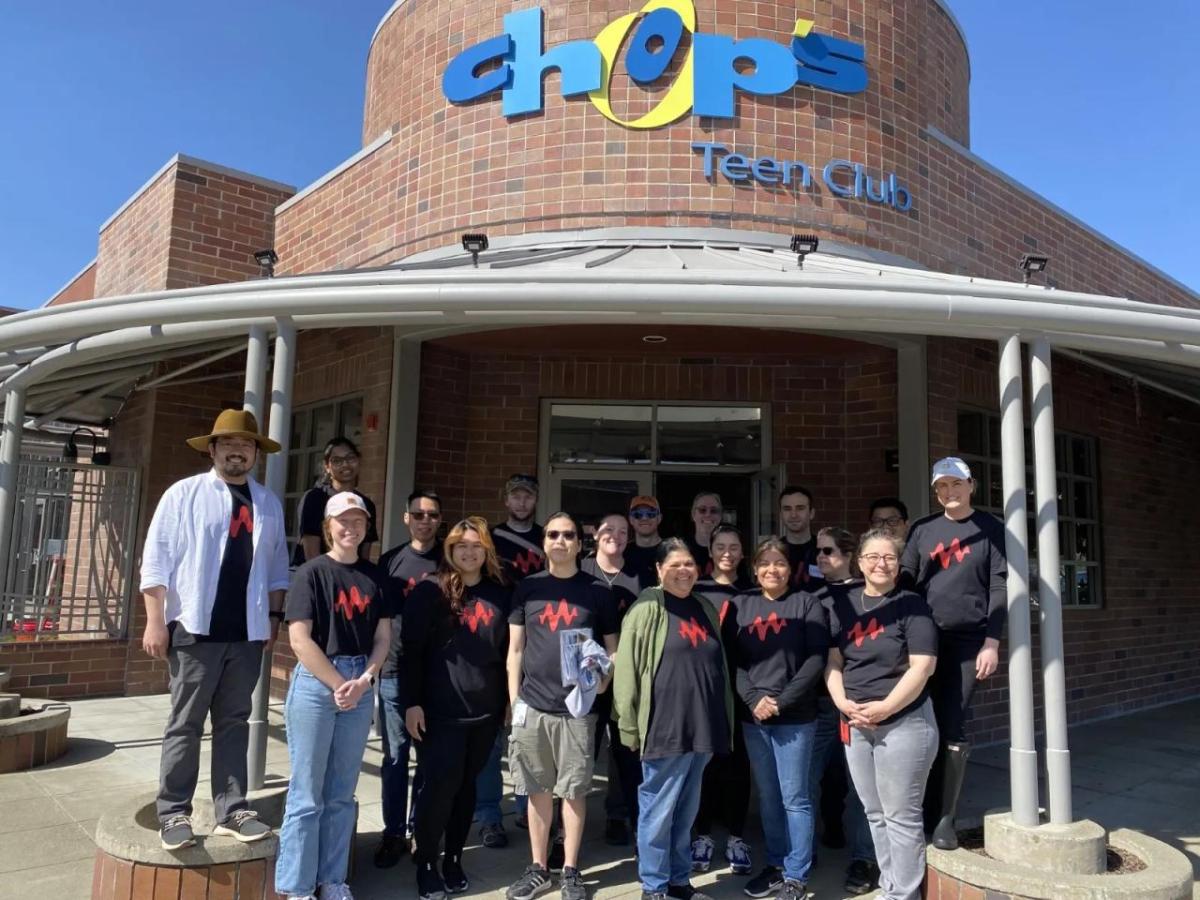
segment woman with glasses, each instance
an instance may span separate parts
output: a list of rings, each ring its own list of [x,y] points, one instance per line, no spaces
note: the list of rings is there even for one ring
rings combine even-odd
[[[644,591],[625,619],[614,684],[614,707],[623,743],[641,754],[642,778],[639,790],[638,870],[643,900],[703,900],[704,896],[691,887],[691,828],[699,804],[703,771],[714,754],[728,752],[732,735],[733,706],[728,667],[720,635],[718,609],[694,591],[698,575],[697,564],[685,541],[672,537],[660,544],[657,570],[661,585]]]
[[[563,683],[563,660],[581,640],[591,638],[613,656],[617,650],[618,618],[615,601],[609,590],[578,568],[577,558],[581,548],[581,532],[573,517],[561,511],[547,519],[542,540],[548,568],[522,579],[515,589],[509,618],[508,691],[512,712],[509,763],[517,792],[528,795],[528,820],[532,862],[507,892],[507,900],[529,900],[551,888],[548,860],[553,797],[562,798],[564,864],[560,880],[561,900],[585,900],[586,890],[577,864],[584,827],[587,795],[593,772],[596,715],[590,708],[594,698],[579,690],[568,707],[568,697],[576,689]],[[607,678],[599,686],[600,692],[607,688]]]
[[[843,741],[853,782],[866,811],[880,871],[879,882],[884,900],[917,900],[925,872],[925,842],[922,818],[922,798],[938,744],[938,732],[929,696],[929,680],[935,668],[938,640],[937,629],[921,595],[896,587],[903,543],[887,531],[873,530],[862,537],[857,553],[865,583],[834,592],[829,626],[834,638],[825,674],[829,692],[843,719]]]
[[[723,504],[719,494],[711,492],[701,492],[694,497],[691,510],[691,517],[693,525],[693,533],[684,539],[697,565],[700,578],[706,578],[712,574],[713,564],[709,549],[712,532],[721,522],[723,514]]]
[[[359,477],[360,455],[358,448],[348,437],[336,436],[327,443],[323,452],[323,473],[317,484],[303,495],[297,510],[299,540],[293,553],[292,565],[297,566],[328,551],[329,547],[323,535],[324,509],[330,497],[339,492],[353,492],[363,500],[369,518],[367,532],[358,550],[361,559],[369,558],[371,544],[377,541],[375,504],[368,497],[357,490]]]
[[[422,786],[415,799],[414,829],[418,895],[423,900],[433,900],[466,891],[469,885],[462,866],[462,854],[475,805],[475,780],[491,752],[507,703],[505,676],[508,636],[509,589],[504,586],[501,566],[485,520],[471,516],[452,527],[443,544],[444,554],[435,576],[419,583],[405,602],[402,617],[405,725],[416,746]],[[440,875],[435,867],[444,835],[444,854]]]
[[[692,871],[702,872],[710,870],[715,848],[711,830],[714,820],[726,828],[729,835],[725,848],[725,857],[733,874],[746,875],[752,871],[751,848],[743,838],[750,794],[750,768],[739,719],[734,718],[735,731],[731,752],[714,756],[705,770],[691,848]],[[740,532],[733,525],[722,524],[715,526],[710,539],[710,554],[713,561],[713,575],[696,583],[695,592],[710,601],[722,622],[733,598],[750,589],[751,585],[742,570],[744,554]]]
[[[735,597],[722,625],[732,657],[747,753],[759,795],[767,862],[763,870],[743,887],[746,895],[757,898],[775,895],[783,900],[799,900],[805,896],[812,856],[813,814],[808,783],[815,732],[817,687],[825,666],[829,637],[825,612],[817,598],[807,592],[790,590],[791,572],[784,540],[772,536],[758,544],[750,566],[760,589]]]

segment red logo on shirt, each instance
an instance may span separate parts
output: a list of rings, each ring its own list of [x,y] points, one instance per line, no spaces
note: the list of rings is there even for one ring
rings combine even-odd
[[[352,620],[356,612],[361,613],[366,612],[371,598],[361,594],[357,586],[352,586],[348,595],[344,590],[339,590],[334,607],[341,611],[345,618]]]
[[[786,619],[779,617],[775,612],[771,612],[765,621],[761,616],[756,616],[754,621],[747,628],[748,631],[756,634],[760,642],[765,642],[768,629],[777,634],[786,626]]]
[[[949,551],[941,541],[930,554],[930,558],[939,560],[943,570],[950,568],[951,557],[961,564],[964,558],[971,553],[970,547],[962,545],[957,537],[952,540]]]
[[[485,606],[480,601],[476,601],[473,610],[464,609],[460,614],[459,618],[461,624],[467,625],[472,633],[476,633],[480,622],[486,625],[490,625],[494,615],[493,611]]]
[[[695,617],[690,617],[689,622],[685,622],[681,621],[679,631],[680,636],[685,640],[690,641],[692,648],[698,647],[698,642],[706,642],[709,637],[706,629],[698,623]]]
[[[727,599],[722,604],[719,614],[719,621],[722,625],[723,623],[732,603]]]
[[[560,621],[564,621],[569,628],[580,612],[576,607],[569,607],[565,598],[559,601],[556,609],[551,603],[547,602],[544,609],[538,617],[539,622],[544,625],[548,623],[551,631],[556,631]]]
[[[856,622],[852,628],[847,632],[847,639],[852,639],[856,647],[861,647],[865,639],[869,637],[872,641],[885,632],[884,626],[879,625],[876,619],[872,617],[869,622],[865,631],[864,631],[860,622]]]
[[[513,568],[521,571],[523,575],[527,575],[532,571],[536,571],[541,568],[543,559],[542,555],[531,549],[515,555],[512,561]]]
[[[230,538],[238,538],[243,526],[248,533],[253,533],[253,524],[252,513],[250,507],[242,505],[235,516],[231,517],[229,532]]]

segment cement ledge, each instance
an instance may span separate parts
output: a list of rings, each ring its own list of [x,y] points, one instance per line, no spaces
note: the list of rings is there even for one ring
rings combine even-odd
[[[0,737],[45,731],[49,729],[68,722],[70,715],[70,706],[52,701],[21,697],[21,709],[27,709],[32,705],[45,704],[40,710],[0,721]]]
[[[1147,867],[1142,871],[1125,874],[1078,875],[1041,870],[1000,861],[966,850],[944,851],[929,845],[927,851],[927,864],[939,872],[981,889],[1007,893],[1040,900],[1192,900],[1192,865],[1185,855],[1171,846],[1139,832],[1122,829],[1109,833],[1108,843],[1143,860]]]

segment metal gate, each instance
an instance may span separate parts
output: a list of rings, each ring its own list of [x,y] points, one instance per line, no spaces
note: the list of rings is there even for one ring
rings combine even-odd
[[[14,527],[7,583],[0,597],[0,640],[31,640],[61,635],[124,637],[127,629],[140,480],[136,469],[41,460],[22,459],[19,463]]]

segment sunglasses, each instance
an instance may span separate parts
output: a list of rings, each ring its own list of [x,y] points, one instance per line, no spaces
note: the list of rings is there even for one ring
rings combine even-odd
[[[634,510],[630,514],[631,518],[639,520],[646,520],[656,518],[659,516],[659,511],[648,508],[639,508]]]
[[[574,541],[578,533],[574,530],[549,530],[544,533],[546,538],[553,541],[561,538],[566,541]]]
[[[838,551],[836,547],[818,547],[817,550],[818,555],[823,555],[830,556],[834,555]]]
[[[440,512],[414,511],[408,511],[409,517],[416,521],[423,521],[428,517],[431,521],[440,519]]]

